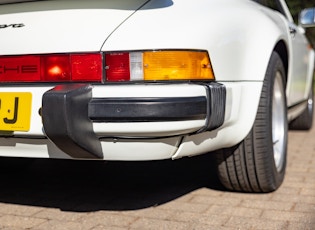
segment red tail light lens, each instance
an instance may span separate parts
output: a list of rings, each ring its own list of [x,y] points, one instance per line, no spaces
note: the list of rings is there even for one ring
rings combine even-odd
[[[100,54],[75,54],[71,55],[71,61],[72,67],[71,65],[72,73],[72,80],[75,81],[100,81],[102,80],[103,72],[103,68],[102,55]]]
[[[46,81],[50,82],[57,81],[70,81],[71,79],[70,55],[55,55],[53,56],[43,56],[41,59],[41,67],[43,80]]]
[[[23,57],[0,57],[0,81],[3,82],[23,82],[38,81],[41,79],[40,68],[40,57],[38,56],[27,56]]]
[[[103,68],[102,53],[89,53],[87,54],[68,54],[46,55],[37,55],[15,56],[0,56],[0,82],[74,82],[72,81],[102,82]]]
[[[106,67],[106,80],[109,81],[129,81],[130,79],[129,55],[129,54],[130,53],[109,53],[105,55]]]

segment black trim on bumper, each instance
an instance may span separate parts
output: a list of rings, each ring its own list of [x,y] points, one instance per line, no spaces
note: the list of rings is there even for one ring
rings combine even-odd
[[[129,122],[136,121],[140,122],[159,121],[175,121],[192,120],[205,119],[207,114],[207,101],[206,97],[182,97],[180,98],[98,98],[92,99],[89,105],[89,116],[91,120],[98,122]]]
[[[103,155],[101,145],[93,130],[92,122],[88,119],[88,104],[91,99],[92,93],[92,86],[81,84],[70,84],[68,85],[63,85],[57,86],[51,90],[47,91],[43,96],[42,103],[42,116],[45,133],[54,144],[63,151],[72,157],[77,158],[103,158]]]
[[[217,83],[212,83],[203,85],[206,87],[208,100],[208,108],[206,125],[200,130],[197,132],[200,133],[206,131],[210,131],[215,129],[219,127],[223,124],[225,117],[226,92],[226,89],[224,85]]]

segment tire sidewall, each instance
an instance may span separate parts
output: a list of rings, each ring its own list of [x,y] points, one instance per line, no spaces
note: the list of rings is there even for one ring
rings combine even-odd
[[[268,176],[270,180],[269,183],[274,184],[274,189],[277,189],[282,182],[284,178],[286,166],[287,156],[288,131],[287,110],[287,103],[285,93],[285,78],[284,80],[285,72],[284,67],[281,60],[280,56],[275,52],[273,52],[269,63],[267,72],[264,81],[263,87],[266,87],[266,92],[270,94],[266,96],[266,103],[268,104],[258,106],[261,107],[266,106],[266,107],[270,106],[265,122],[266,122],[266,132],[271,135],[266,136],[266,140],[260,140],[262,141],[266,141],[266,145],[268,149],[266,153],[266,159],[264,167],[268,170],[260,169],[265,171],[266,173],[271,172]],[[273,114],[274,112],[272,106],[274,94],[274,89],[276,78],[277,73],[281,74],[282,87],[283,101],[284,109],[283,124],[283,132],[284,134],[283,139],[284,143],[283,150],[283,158],[281,167],[281,171],[277,169],[275,160],[274,156],[273,139]],[[260,103],[265,103],[261,101]]]

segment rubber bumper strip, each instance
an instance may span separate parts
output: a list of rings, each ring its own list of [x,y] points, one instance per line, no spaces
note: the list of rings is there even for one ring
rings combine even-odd
[[[225,117],[226,95],[226,89],[224,85],[223,84],[212,82],[214,83],[205,83],[203,84],[206,89],[207,96],[208,100],[207,115],[206,125],[201,129],[196,133],[206,132],[204,131],[210,131],[220,127],[224,122]]]
[[[200,120],[206,118],[207,114],[207,101],[206,97],[201,96],[199,97],[187,97],[155,98],[93,98],[89,104],[89,118],[95,122],[147,122],[170,121]]]
[[[45,132],[48,137],[57,147],[70,156],[74,158],[103,158],[103,154],[100,142],[93,131],[93,125],[88,116],[88,105],[92,95],[92,86],[85,84],[71,84],[67,85],[59,85],[52,89],[44,93],[42,100],[42,117],[44,129]]]
[[[89,118],[94,122],[153,122],[198,120],[205,119],[206,121],[205,126],[198,130],[197,133],[214,130],[223,124],[225,115],[226,89],[224,85],[219,83],[212,82],[200,84],[205,87],[207,96],[185,97],[153,98],[125,98],[93,98],[89,104]]]

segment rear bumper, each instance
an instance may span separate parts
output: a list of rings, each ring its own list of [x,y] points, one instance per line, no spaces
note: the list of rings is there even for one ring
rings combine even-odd
[[[79,126],[89,124],[90,128],[92,143],[101,144],[100,156],[93,155],[85,148],[81,155],[71,152],[66,152],[59,148],[44,132],[42,112],[43,102],[43,95],[54,87],[47,85],[34,87],[30,86],[1,86],[1,92],[28,92],[32,94],[30,129],[26,132],[19,131],[9,132],[0,132],[0,156],[15,157],[50,158],[73,159],[77,158],[109,160],[136,161],[171,159],[176,159],[187,156],[192,156],[206,153],[220,149],[234,146],[244,139],[252,127],[256,114],[263,82],[253,82],[222,82],[226,92],[225,112],[224,116],[216,115],[221,111],[216,109],[215,89],[210,90],[202,84],[183,83],[175,84],[124,84],[92,85],[92,94],[88,104],[95,99],[109,98],[107,99],[124,98],[128,100],[134,98],[190,98],[203,97],[214,102],[209,105],[209,114],[213,117],[219,117],[224,118],[224,123],[219,127],[211,131],[202,132],[214,121],[205,119],[170,121],[149,121],[145,122],[137,121],[127,122],[111,121],[93,121],[89,118],[83,122],[74,123]],[[60,103],[53,112],[57,119],[61,118],[62,105]],[[84,111],[88,111],[89,106],[86,106]],[[81,133],[84,140],[86,135]],[[88,112],[84,116],[89,117]],[[211,110],[210,105],[215,107]],[[210,91],[215,95],[212,97]],[[58,127],[63,128],[59,123]]]
[[[104,155],[100,140],[100,137],[120,136],[126,136],[126,132],[118,133],[115,135],[105,132],[102,134],[95,132],[94,123],[100,123],[104,125],[118,123],[125,126],[126,131],[128,124],[136,123],[149,125],[156,123],[162,123],[166,125],[170,122],[179,124],[194,121],[203,121],[203,125],[187,132],[184,134],[199,133],[212,130],[221,126],[224,121],[226,94],[225,88],[222,84],[214,83],[203,84],[197,86],[205,92],[203,96],[194,95],[182,97],[175,96],[163,97],[140,97],[136,96],[132,97],[116,97],[112,95],[109,97],[93,97],[92,92],[93,87],[91,85],[83,84],[60,85],[44,93],[42,99],[42,112],[41,112],[44,130],[47,136],[57,147],[67,154],[74,158],[98,158],[103,159]],[[170,136],[176,134],[172,132],[164,132],[163,136]],[[141,138],[151,138],[151,136],[142,133]]]

